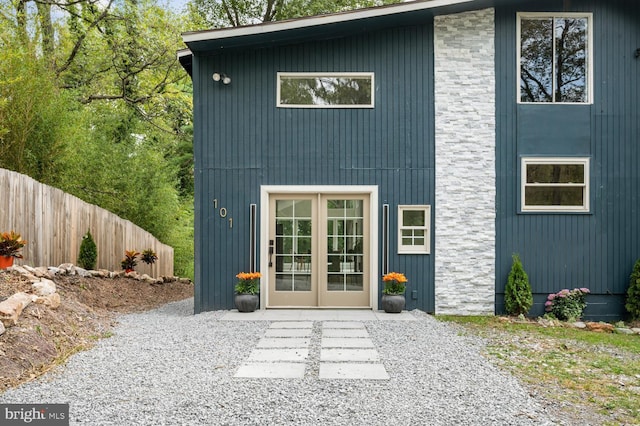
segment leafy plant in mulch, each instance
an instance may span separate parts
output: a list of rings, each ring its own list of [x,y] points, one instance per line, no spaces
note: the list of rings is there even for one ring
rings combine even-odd
[[[505,291],[505,308],[508,314],[516,316],[521,315],[526,315],[529,311],[533,304],[533,298],[528,276],[524,270],[521,260],[517,254],[512,254],[512,265]]]
[[[89,230],[88,230],[86,234],[84,235],[80,246],[79,253],[77,261],[78,265],[85,269],[90,270],[95,269],[97,261],[97,247],[95,242]]]
[[[632,320],[636,320],[640,319],[640,258],[635,263],[633,270],[630,277],[629,287],[627,293],[627,297],[625,307],[629,313]]]

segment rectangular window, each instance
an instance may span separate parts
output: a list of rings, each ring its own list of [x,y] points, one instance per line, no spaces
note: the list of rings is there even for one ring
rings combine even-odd
[[[429,205],[400,205],[398,208],[398,222],[399,226],[398,233],[398,254],[430,254],[430,227],[431,217]]]
[[[589,158],[522,158],[521,179],[522,184],[521,191],[521,205],[522,211],[533,212],[589,212]]]
[[[570,13],[552,14],[542,14],[520,13],[518,17],[518,28],[519,40],[518,49],[519,103],[591,103],[592,50],[591,15]]]
[[[374,73],[277,73],[277,106],[289,108],[374,108]]]

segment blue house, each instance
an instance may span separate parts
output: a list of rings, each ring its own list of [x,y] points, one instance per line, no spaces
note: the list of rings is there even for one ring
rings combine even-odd
[[[547,294],[566,288],[589,287],[587,317],[612,320],[622,316],[629,275],[640,248],[640,3],[630,0],[430,0],[233,28],[185,33],[183,39],[188,48],[178,56],[192,78],[194,91],[195,217],[195,312],[233,308],[233,288],[238,271],[261,271],[261,308],[379,308],[383,273],[398,270],[408,276],[407,308],[445,314],[491,314],[504,312],[504,291],[514,252],[519,255],[530,278],[535,302],[531,315],[542,315]]]

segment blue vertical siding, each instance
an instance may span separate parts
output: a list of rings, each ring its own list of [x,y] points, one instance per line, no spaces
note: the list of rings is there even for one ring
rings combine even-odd
[[[512,253],[519,253],[530,279],[535,296],[534,315],[542,314],[546,295],[564,288],[587,287],[592,291],[585,314],[593,318],[614,319],[624,314],[623,303],[633,263],[640,255],[640,129],[640,61],[633,56],[640,43],[640,6],[638,2],[621,0],[603,1],[586,0],[569,2],[559,0],[542,2],[519,2],[517,6],[498,7],[496,12],[497,166],[497,222],[496,301],[498,313],[503,310],[504,290],[510,268]],[[516,105],[516,15],[517,11],[564,11],[593,13],[594,105]],[[521,155],[554,155],[561,156],[582,155],[591,157],[591,214],[518,214],[519,196],[518,163]]]
[[[434,204],[433,48],[432,20],[428,17],[423,24],[378,31],[356,36],[266,48],[241,50],[194,58],[196,193],[200,202],[196,207],[196,312],[232,308],[235,274],[248,268],[249,236],[249,204],[260,202],[260,185],[379,185],[379,204],[390,204],[390,268],[405,272],[411,281],[410,290],[417,290],[417,299],[408,298],[407,307],[434,311],[434,255],[397,255],[397,204]],[[375,109],[304,109],[276,108],[276,72],[375,72]],[[233,81],[227,86],[212,81],[211,76],[215,71],[226,73]],[[213,198],[227,210],[227,217],[222,219],[212,203]],[[266,243],[259,242],[259,256],[265,256]],[[228,218],[233,218],[233,228],[229,228]]]

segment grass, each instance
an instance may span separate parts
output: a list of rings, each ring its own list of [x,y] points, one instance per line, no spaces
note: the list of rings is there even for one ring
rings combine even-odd
[[[569,404],[574,410],[589,409],[610,419],[604,424],[640,424],[640,336],[585,331],[569,327],[544,327],[532,322],[515,322],[497,317],[463,317],[442,315],[435,317],[439,320],[459,324],[468,332],[486,338],[488,342],[486,349],[487,356],[529,385],[543,392],[548,399],[562,401]]]

